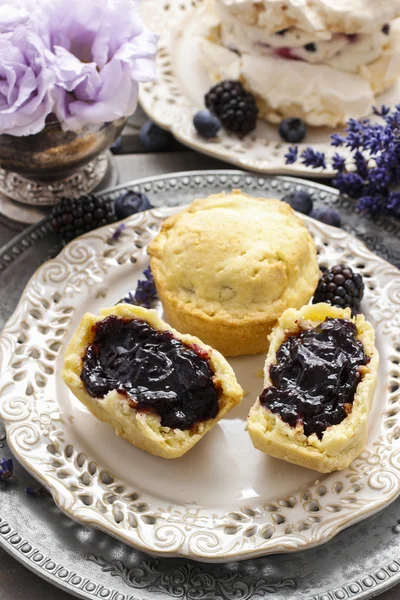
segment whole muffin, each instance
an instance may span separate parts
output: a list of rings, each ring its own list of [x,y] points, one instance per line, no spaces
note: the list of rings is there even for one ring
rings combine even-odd
[[[299,308],[309,301],[317,285],[319,274],[315,244],[307,229],[288,204],[278,200],[252,197],[237,190],[194,201],[185,209],[165,221],[160,232],[149,246],[152,270],[158,292],[169,324],[182,332],[196,335],[226,356],[233,356],[258,353],[268,350],[268,335],[282,313],[289,307]]]

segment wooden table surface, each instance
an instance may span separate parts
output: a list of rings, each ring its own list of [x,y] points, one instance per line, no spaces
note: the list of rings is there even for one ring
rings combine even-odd
[[[153,154],[141,153],[135,134],[135,121],[132,126],[132,133],[124,138],[124,147],[132,154],[127,154],[116,156],[116,161],[119,173],[119,179],[122,183],[149,176],[173,172],[203,169],[232,168],[232,166],[185,149],[178,149],[173,152]],[[28,570],[0,549],[0,600],[73,600],[73,596],[56,588]],[[0,222],[0,246],[4,245],[16,235],[16,231]],[[400,585],[378,596],[378,600],[400,600]],[[140,113],[136,118],[141,119]]]

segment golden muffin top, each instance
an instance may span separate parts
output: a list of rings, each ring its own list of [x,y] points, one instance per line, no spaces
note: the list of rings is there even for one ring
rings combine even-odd
[[[148,250],[151,257],[151,265],[161,297],[169,296],[186,311],[199,312],[214,318],[233,321],[252,318],[275,321],[287,307],[298,307],[307,302],[314,292],[319,276],[315,244],[307,229],[288,204],[278,200],[252,197],[237,190],[230,193],[219,194],[195,201],[183,210],[165,221],[159,234],[150,245]]]

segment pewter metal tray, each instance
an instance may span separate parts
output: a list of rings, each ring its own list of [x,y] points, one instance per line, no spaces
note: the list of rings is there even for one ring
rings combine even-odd
[[[85,528],[64,516],[47,496],[39,498],[27,496],[24,491],[24,485],[35,485],[32,479],[20,466],[16,466],[16,480],[0,489],[0,545],[19,561],[42,577],[68,592],[85,599],[134,600],[185,598],[189,600],[251,600],[270,596],[277,600],[323,600],[368,599],[400,582],[400,499],[378,514],[344,531],[323,547],[297,553],[272,556],[237,563],[215,564],[201,564],[179,559],[154,559],[131,548],[98,531]],[[336,206],[341,213],[345,229],[361,238],[371,250],[395,264],[400,264],[400,222],[387,218],[369,219],[355,213],[350,200],[339,197],[335,191],[319,184],[283,177],[260,177],[235,171],[202,171],[155,177],[115,188],[105,194],[111,199],[127,188],[146,192],[155,206],[184,204],[198,197],[231,188],[239,188],[254,195],[281,197],[299,186],[312,192],[317,205],[327,204]],[[0,250],[0,329],[13,311],[25,285],[37,267],[59,250],[59,243],[51,230],[49,219],[29,228]],[[0,457],[9,455],[4,434],[0,426]]]

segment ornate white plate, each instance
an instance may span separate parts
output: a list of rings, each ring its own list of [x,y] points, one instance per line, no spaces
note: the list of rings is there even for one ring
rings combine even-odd
[[[233,358],[232,364],[244,389],[248,392],[243,402],[182,459],[168,461],[145,454],[115,436],[110,427],[97,421],[69,392],[59,377],[65,348],[83,313],[114,304],[135,286],[148,262],[146,246],[156,233],[165,217],[178,209],[164,207],[130,217],[119,241],[111,239],[116,226],[108,226],[87,234],[69,244],[58,257],[45,263],[30,280],[12,317],[7,324],[0,339],[0,417],[5,422],[10,448],[27,469],[50,490],[57,504],[69,516],[85,524],[99,528],[141,550],[160,555],[179,555],[205,561],[227,561],[309,548],[327,541],[344,528],[379,510],[396,498],[400,490],[400,272],[370,252],[362,243],[345,232],[305,219],[317,243],[321,264],[330,265],[339,261],[348,262],[364,274],[367,286],[363,309],[375,327],[381,359],[379,382],[370,422],[369,442],[365,452],[345,471],[324,476],[263,455],[254,449],[244,428],[249,407],[263,387],[259,373],[264,356]]]
[[[277,173],[297,175],[315,175],[316,171],[299,163],[292,165],[285,165],[285,155],[291,145],[282,141],[278,133],[277,127],[261,120],[254,133],[247,136],[242,140],[226,131],[221,131],[215,140],[206,141],[196,134],[192,121],[194,113],[204,107],[204,94],[213,85],[200,61],[198,45],[196,41],[198,34],[198,19],[195,14],[204,0],[145,0],[142,10],[146,23],[160,36],[157,59],[157,81],[141,85],[140,101],[143,108],[150,117],[162,127],[171,131],[179,141],[195,150],[246,169],[262,173]],[[330,146],[330,136],[334,130],[326,128],[309,128],[308,135],[300,149],[310,145],[319,151],[325,152],[328,159],[338,150]],[[400,87],[400,83],[381,96],[378,104],[396,105],[399,101]],[[318,173],[318,177],[331,177],[333,173],[328,161],[328,169]]]

